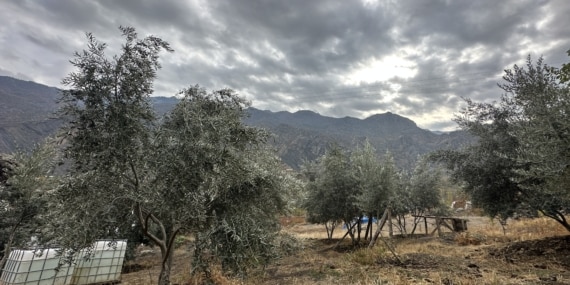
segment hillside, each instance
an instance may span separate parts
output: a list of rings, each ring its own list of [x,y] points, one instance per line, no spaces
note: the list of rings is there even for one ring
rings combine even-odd
[[[461,131],[444,134],[439,134],[420,128],[410,119],[391,113],[377,114],[365,119],[361,119],[349,117],[339,118],[326,117],[311,111],[285,112],[273,112],[249,108],[250,116],[244,120],[246,124],[267,129],[273,135],[269,142],[276,150],[285,163],[297,170],[304,161],[311,161],[324,154],[327,147],[334,142],[350,150],[367,139],[374,145],[381,157],[387,150],[391,152],[399,166],[409,168],[419,155],[441,148],[455,148],[472,142],[472,138]],[[53,113],[57,108],[58,89],[31,82],[0,76],[0,153],[10,153],[19,148],[27,149],[44,138],[55,133],[61,124],[61,120],[53,119]],[[163,114],[172,108],[177,102],[176,98],[152,97],[153,104],[158,114]]]
[[[451,148],[457,148],[473,142],[473,138],[462,131],[439,134],[420,128],[410,119],[391,113],[377,114],[365,119],[359,119],[350,117],[338,118],[325,117],[310,111],[300,111],[293,113],[264,111],[250,108],[250,117],[246,119],[246,123],[255,126],[266,128],[274,135],[271,142],[276,148],[283,161],[295,168],[299,167],[305,159],[311,161],[324,154],[327,146],[334,142],[346,148],[351,149],[367,140],[376,148],[379,157],[388,151],[392,153],[399,167],[410,168],[419,156],[438,149]]]
[[[24,81],[4,76],[0,76],[0,152],[10,153],[14,151],[18,148],[27,149],[43,138],[54,133],[60,125],[60,121],[52,118],[53,111],[57,108],[56,101],[59,91],[58,89],[28,81]]]

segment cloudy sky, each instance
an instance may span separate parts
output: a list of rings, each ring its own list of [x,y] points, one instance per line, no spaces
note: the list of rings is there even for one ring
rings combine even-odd
[[[305,0],[123,0],[119,1],[27,0],[3,0],[0,5],[0,74],[60,87],[61,79],[74,69],[69,62],[75,52],[85,49],[85,32],[92,32],[100,41],[108,43],[109,56],[118,50],[122,42],[119,25],[135,27],[140,36],[155,35],[170,43],[175,52],[161,56],[162,66],[155,84],[155,95],[172,96],[185,87],[198,84],[209,89],[232,88],[251,101],[254,107],[274,111],[312,110],[326,116],[363,118],[378,113],[391,112],[413,119],[420,127],[435,130],[454,130],[457,126],[450,120],[463,104],[461,97],[490,102],[498,99],[502,92],[496,85],[500,81],[504,69],[523,64],[527,55],[537,58],[542,55],[547,63],[557,66],[570,61],[566,53],[570,48],[570,1],[514,0],[510,1],[362,0],[309,1]]]

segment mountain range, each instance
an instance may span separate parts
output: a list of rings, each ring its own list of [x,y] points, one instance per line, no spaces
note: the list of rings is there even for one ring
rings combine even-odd
[[[249,116],[244,122],[249,125],[267,129],[272,135],[269,141],[283,161],[293,169],[298,169],[306,161],[311,161],[324,154],[327,149],[333,142],[347,149],[353,149],[367,140],[376,148],[380,157],[387,151],[391,152],[398,166],[409,169],[420,155],[439,149],[460,147],[472,143],[475,139],[461,130],[448,133],[439,133],[419,128],[412,120],[392,113],[377,114],[364,119],[348,117],[338,118],[323,116],[314,112],[304,110],[293,113],[284,111],[275,112],[249,108]],[[0,153],[10,153],[18,149],[28,149],[46,137],[56,133],[62,121],[54,117],[60,90],[56,88],[0,75]],[[179,101],[173,97],[152,97],[154,107],[158,114],[165,114]]]

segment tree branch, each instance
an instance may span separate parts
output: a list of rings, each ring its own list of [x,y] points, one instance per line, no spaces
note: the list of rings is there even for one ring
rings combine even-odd
[[[137,217],[142,228],[143,232],[143,234],[150,238],[151,240],[161,247],[161,248],[165,246],[163,241],[161,240],[153,234],[148,231],[148,220],[149,216],[147,215],[146,219],[143,215],[142,209],[140,205],[140,203],[136,202],[135,207],[135,212],[137,213]]]

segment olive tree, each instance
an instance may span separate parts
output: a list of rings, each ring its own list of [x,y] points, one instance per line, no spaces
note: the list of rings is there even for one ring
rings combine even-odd
[[[230,90],[222,90],[209,93],[197,87],[185,88],[180,94],[180,102],[161,120],[156,120],[150,100],[161,51],[171,51],[169,44],[157,37],[138,38],[134,28],[121,28],[126,41],[119,54],[110,59],[105,56],[105,46],[88,33],[88,50],[77,54],[72,64],[78,69],[63,80],[71,89],[63,91],[61,115],[69,122],[63,130],[66,147],[66,157],[71,161],[70,174],[58,190],[58,218],[53,220],[54,237],[64,247],[78,250],[90,246],[94,240],[104,238],[123,238],[129,229],[138,229],[161,250],[161,270],[157,284],[169,284],[174,242],[178,235],[205,233],[229,221],[219,217],[230,217],[234,213],[241,214],[253,221],[257,221],[257,216],[244,209],[263,195],[266,199],[262,207],[267,217],[273,217],[282,206],[276,182],[271,182],[275,171],[259,169],[260,146],[264,141],[264,133],[241,123],[249,104]],[[249,257],[257,253],[254,244],[248,243],[240,247],[242,253],[249,249]],[[238,239],[225,239],[214,244],[227,246]],[[269,227],[257,227],[260,231],[273,230]]]
[[[357,204],[359,209],[368,216],[368,224],[366,229],[365,238],[372,236],[372,225],[374,217],[378,218],[389,205],[390,198],[393,196],[397,183],[396,168],[390,153],[388,151],[381,162],[376,154],[376,151],[367,140],[363,146],[354,151],[351,157],[358,188]]]
[[[570,151],[568,147],[570,143],[570,87],[568,81],[568,70],[551,67],[545,64],[541,57],[534,64],[529,56],[525,67],[514,66],[512,70],[506,70],[503,77],[504,83],[498,85],[506,92],[502,98],[501,105],[511,111],[511,132],[520,144],[517,150],[517,162],[523,166],[517,170],[518,177],[516,181],[523,189],[522,194],[531,206],[546,216],[556,220],[570,232],[570,226],[564,215],[564,210],[570,209]]]
[[[240,169],[234,173],[236,181],[221,194],[210,210],[211,223],[207,231],[197,232],[196,239],[202,242],[195,252],[195,256],[201,253],[200,248],[205,248],[218,257],[224,270],[228,270],[241,275],[245,274],[248,267],[267,264],[271,260],[281,255],[275,241],[279,235],[280,225],[276,214],[283,214],[286,208],[287,198],[288,175],[284,170],[281,161],[270,151],[257,151],[253,153],[248,153],[241,163]],[[197,256],[199,260],[202,256]]]
[[[320,160],[324,157],[320,157],[318,161],[312,162],[307,162],[303,164],[302,169],[303,173],[307,180],[306,187],[307,196],[302,206],[307,210],[306,215],[307,221],[311,223],[322,224],[324,225],[327,233],[327,238],[331,241],[339,221],[334,212],[334,209],[328,206],[327,200],[328,196],[328,189],[322,187],[321,180],[320,178],[324,170],[320,168]]]
[[[31,237],[42,235],[44,220],[50,200],[50,193],[56,186],[56,179],[53,175],[56,159],[56,149],[51,141],[47,141],[37,146],[29,152],[19,151],[10,156],[0,156],[0,243],[3,247],[0,251],[0,271],[2,270],[13,246],[27,246],[31,241]]]
[[[466,98],[467,106],[455,120],[465,130],[478,137],[478,143],[457,151],[441,151],[431,155],[432,159],[443,161],[452,172],[453,178],[462,182],[467,193],[472,196],[474,204],[482,208],[491,216],[510,217],[521,207],[528,207],[555,220],[570,231],[570,226],[563,213],[570,207],[570,194],[568,177],[570,153],[568,149],[570,128],[568,115],[570,111],[570,95],[568,85],[565,81],[565,71],[548,66],[540,59],[534,64],[529,57],[525,68],[516,66],[511,70],[506,70],[503,78],[506,82],[498,85],[505,91],[499,103],[494,104],[474,102]]]
[[[351,237],[354,242],[354,237],[351,230],[350,225],[355,216],[359,216],[359,211],[356,205],[356,198],[358,195],[358,188],[356,184],[356,180],[351,169],[351,164],[349,155],[337,145],[332,145],[320,159],[317,165],[314,175],[314,180],[309,182],[307,186],[308,195],[305,207],[307,210],[307,217],[309,222],[324,224],[327,229],[328,238],[332,240],[332,235],[337,222],[342,221],[347,227]]]
[[[71,89],[63,91],[60,100],[62,107],[58,113],[68,122],[61,131],[65,144],[65,158],[69,160],[70,174],[57,192],[58,204],[56,216],[52,219],[55,240],[63,246],[75,250],[90,247],[94,240],[104,238],[123,238],[120,229],[130,228],[135,220],[142,226],[158,218],[149,214],[140,216],[143,201],[151,201],[153,197],[145,197],[153,171],[148,165],[147,155],[151,148],[151,137],[155,116],[149,98],[153,91],[153,84],[159,64],[158,55],[162,50],[171,51],[167,42],[152,36],[140,39],[133,28],[120,27],[126,41],[118,54],[109,59],[105,54],[106,44],[97,41],[93,35],[87,34],[88,41],[87,50],[75,53],[75,58],[70,62],[77,69],[61,81]],[[167,284],[169,279],[170,252],[168,246],[172,236],[169,232],[154,241],[161,249],[163,261],[160,283]],[[145,231],[149,239],[154,237]]]
[[[470,100],[466,100],[467,106],[460,115],[456,117],[456,121],[462,128],[478,138],[478,142],[459,150],[441,150],[430,154],[430,158],[443,163],[451,172],[452,179],[461,185],[463,190],[470,196],[474,205],[483,209],[488,216],[503,219],[512,216],[519,205],[524,202],[520,185],[514,181],[518,178],[517,170],[521,167],[516,160],[516,154],[519,143],[510,131],[510,124],[508,120],[508,110],[501,110],[489,103],[476,103]]]
[[[401,187],[409,190],[409,199],[403,202],[407,204],[410,214],[414,217],[413,222],[412,235],[415,231],[417,226],[421,219],[420,216],[424,215],[428,212],[440,214],[445,212],[446,206],[443,204],[439,189],[441,177],[439,169],[429,164],[427,158],[423,157],[417,161],[411,176],[407,177],[405,185],[408,187]],[[404,232],[406,232],[405,227],[404,228]]]
[[[207,248],[219,256],[225,269],[243,273],[252,260],[261,255],[268,257],[271,250],[271,241],[278,229],[277,214],[285,210],[285,175],[279,171],[280,163],[264,147],[265,132],[245,125],[241,122],[246,113],[247,103],[231,90],[221,90],[210,93],[196,86],[181,91],[182,99],[155,132],[150,167],[156,170],[145,197],[153,197],[150,203],[142,203],[139,212],[149,223],[142,228],[150,231],[151,222],[155,224],[162,220],[165,233],[173,240],[178,232],[192,234],[196,237],[195,270],[208,270],[208,264],[204,263],[201,254]]]

